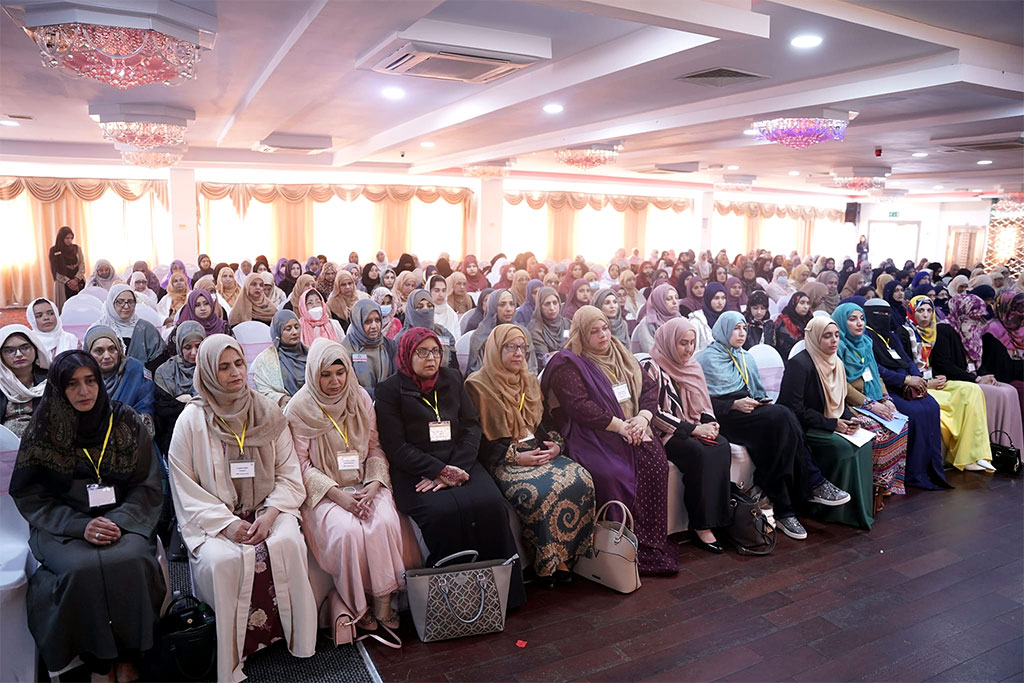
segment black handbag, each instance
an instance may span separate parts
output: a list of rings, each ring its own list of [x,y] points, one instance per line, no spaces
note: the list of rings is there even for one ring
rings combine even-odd
[[[146,655],[144,679],[151,681],[213,681],[216,677],[217,654],[216,625],[214,612],[208,605],[191,596],[182,596],[173,601],[160,621],[154,646]]]
[[[731,483],[730,507],[732,511],[732,521],[725,530],[727,538],[734,546],[738,554],[759,556],[771,554],[776,546],[777,535],[764,512],[759,505],[759,501],[743,492],[735,483]]]
[[[1001,430],[995,430],[990,435],[991,462],[997,472],[1013,476],[1019,476],[1021,473],[1021,465],[1020,450],[1016,448],[1008,434]],[[999,434],[1004,435],[1010,446],[1003,445],[995,440]]]

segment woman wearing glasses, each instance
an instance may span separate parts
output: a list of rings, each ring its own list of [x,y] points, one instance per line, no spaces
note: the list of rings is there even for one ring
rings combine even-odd
[[[535,549],[534,570],[542,587],[553,588],[556,582],[571,581],[570,565],[589,547],[592,534],[595,494],[591,476],[583,467],[563,455],[564,445],[561,435],[542,423],[544,408],[539,382],[528,366],[531,345],[524,330],[517,325],[502,324],[495,327],[485,343],[483,366],[466,379],[466,390],[479,411],[482,433],[480,460],[492,475],[506,498],[512,503],[524,526],[524,537]]]
[[[417,327],[405,331],[400,342],[397,361],[399,372],[377,384],[375,408],[380,442],[389,461],[395,501],[399,511],[409,516],[419,526],[428,549],[425,565],[430,566],[446,556],[466,550],[477,550],[480,560],[509,559],[517,552],[501,492],[478,460],[481,430],[477,411],[462,384],[458,370],[442,366],[442,344],[433,331]],[[514,566],[508,599],[508,608],[520,606],[525,600],[521,570],[518,563]]]
[[[24,325],[13,324],[0,328],[0,423],[20,437],[25,432],[33,413],[38,406],[46,385],[47,370],[50,365],[50,355],[36,335]]]
[[[127,356],[141,361],[151,373],[169,357],[165,350],[165,344],[156,328],[150,323],[138,317],[136,293],[126,284],[118,284],[111,287],[102,313],[96,324],[110,327],[124,343]]]

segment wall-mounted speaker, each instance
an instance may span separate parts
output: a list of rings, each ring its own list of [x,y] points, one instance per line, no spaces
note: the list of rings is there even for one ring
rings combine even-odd
[[[848,223],[859,224],[861,207],[860,203],[847,203],[846,205],[844,222]]]

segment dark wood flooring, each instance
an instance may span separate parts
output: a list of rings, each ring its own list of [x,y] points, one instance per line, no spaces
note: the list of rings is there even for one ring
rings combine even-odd
[[[384,681],[638,681],[642,680],[817,681],[986,681],[1023,680],[1022,605],[1024,598],[1024,479],[949,471],[953,491],[910,491],[905,497],[891,497],[870,533],[804,519],[810,538],[800,542],[782,536],[773,555],[767,557],[713,556],[686,544],[680,546],[681,570],[675,577],[645,578],[641,590],[625,597],[583,579],[550,592],[528,585],[528,603],[509,617],[502,634],[427,644],[418,641],[408,613],[403,614],[402,636],[405,645],[400,652],[371,644],[370,653]]]

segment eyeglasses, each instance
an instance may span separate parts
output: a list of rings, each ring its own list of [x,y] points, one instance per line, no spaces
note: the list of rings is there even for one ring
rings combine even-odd
[[[135,299],[126,300],[122,299],[116,299],[113,303],[115,307],[126,308],[134,307],[137,304]]]
[[[442,351],[440,347],[437,347],[429,349],[415,349],[414,354],[419,358],[425,360],[431,357],[440,359],[442,355]]]
[[[33,348],[32,344],[26,343],[21,345],[4,347],[2,350],[3,355],[7,357],[12,358],[19,354],[23,356],[28,356],[29,353]]]
[[[514,355],[518,352],[523,354],[525,356],[529,356],[530,352],[530,347],[525,344],[517,344],[507,343],[502,346],[504,351]]]

